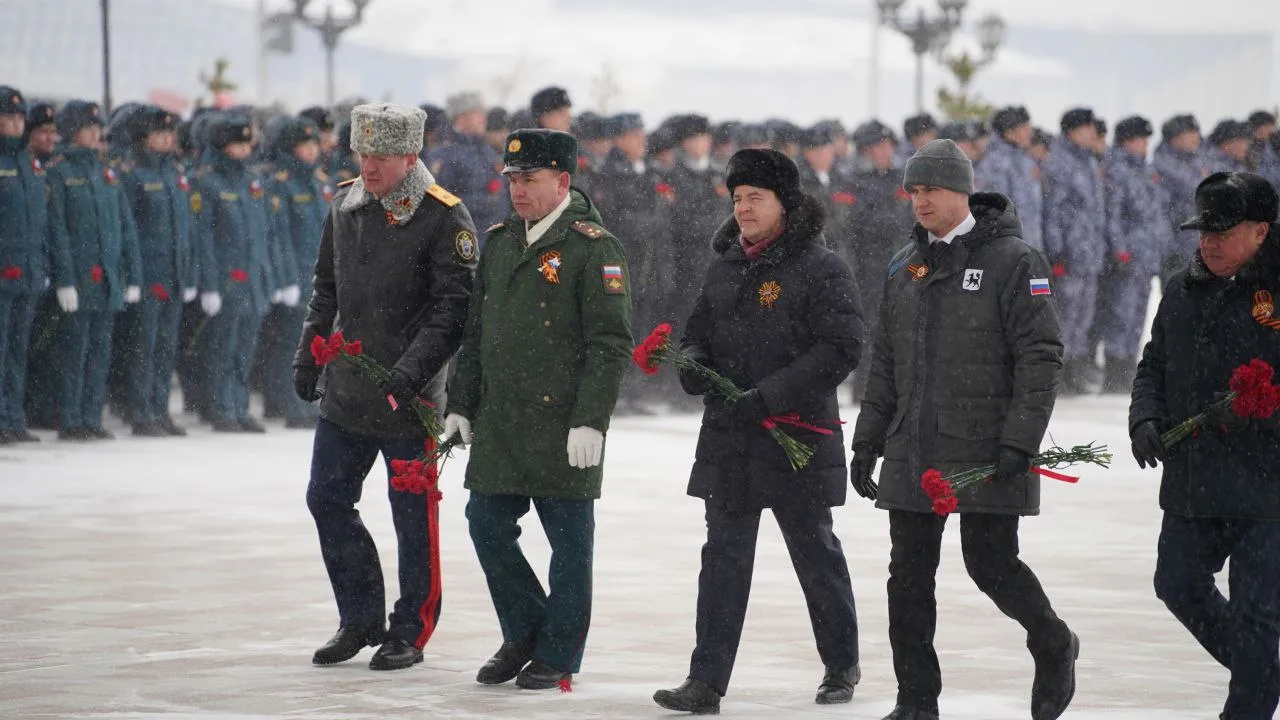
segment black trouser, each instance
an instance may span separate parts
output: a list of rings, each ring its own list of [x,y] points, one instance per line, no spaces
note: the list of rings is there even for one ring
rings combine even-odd
[[[1155,582],[1156,594],[1213,658],[1231,671],[1229,693],[1222,716],[1225,720],[1270,720],[1280,699],[1280,573],[1280,521],[1187,518],[1166,512],[1159,540]],[[1230,558],[1229,578],[1230,601],[1218,590],[1214,577]]]
[[[739,645],[749,597],[761,511],[736,514],[710,505],[706,506],[707,540],[703,547],[697,607],[696,646],[692,654],[689,676],[708,684],[723,696],[726,692]],[[772,508],[786,544],[806,600],[819,654],[825,666],[845,670],[858,663],[858,639],[856,613],[849,572],[840,542],[833,532],[831,508],[795,506]]]
[[[888,587],[889,632],[898,686],[898,703],[937,712],[937,700],[941,691],[941,673],[933,643],[936,627],[935,575],[940,560],[941,540],[947,518],[930,513],[890,511],[891,560]],[[1028,632],[1028,647],[1033,651],[1063,646],[1069,637],[1066,625],[1056,616],[1035,574],[1019,559],[1018,516],[966,513],[960,519],[962,550],[966,568],[977,587],[991,598],[1003,613],[1020,623]]]

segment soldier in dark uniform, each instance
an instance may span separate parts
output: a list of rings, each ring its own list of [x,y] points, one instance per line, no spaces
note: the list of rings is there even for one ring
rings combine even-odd
[[[511,129],[510,124],[511,116],[506,110],[500,107],[489,108],[486,117],[486,128],[485,132],[486,142],[496,153],[501,153],[503,149],[503,143]]]
[[[834,211],[832,196],[835,184],[839,179],[836,173],[834,139],[829,127],[820,124],[805,130],[802,140],[800,158],[796,161],[800,174],[801,188],[807,193],[818,199],[826,211],[829,225]]]
[[[424,127],[424,136],[423,149],[420,154],[421,159],[426,162],[432,150],[448,142],[450,138],[448,115],[443,108],[429,103],[425,103],[419,106],[426,116]]]
[[[711,166],[710,150],[712,142],[709,123],[705,117],[696,114],[677,117],[671,124],[671,130],[678,143],[677,163],[666,176],[675,198],[671,215],[671,228],[673,255],[672,289],[663,309],[663,316],[677,326],[691,311],[706,268],[711,258],[708,242],[729,209],[726,190],[718,174]]]
[[[609,118],[602,117],[592,112],[585,112],[575,118],[573,133],[579,142],[579,173],[575,173],[575,181],[581,189],[589,189],[590,185],[583,183],[583,178],[579,176],[584,172],[594,176],[603,164],[605,157],[613,146],[613,134]]]
[[[765,122],[765,126],[771,147],[795,160],[800,154],[803,131],[798,125],[783,119],[772,119]]]
[[[726,170],[728,161],[737,149],[737,138],[742,126],[739,121],[724,121],[713,127],[713,134],[712,165],[718,172],[722,173]]]
[[[333,187],[343,182],[354,179],[359,173],[358,161],[354,153],[350,150],[351,142],[351,121],[345,118],[339,126],[337,136],[338,140],[328,168],[329,184]]]
[[[509,139],[504,156],[515,215],[491,230],[477,274],[455,377],[451,384],[445,434],[473,443],[466,474],[468,526],[499,620],[504,643],[478,673],[477,681],[486,685],[515,681],[524,689],[568,688],[573,674],[579,671],[589,628],[595,500],[600,496],[605,438],[631,347],[629,283],[622,245],[604,227],[588,195],[570,186],[577,163],[577,144],[570,134],[547,130],[517,130]],[[533,503],[552,549],[547,593],[518,546],[519,521]]]
[[[0,85],[0,229],[0,307],[0,444],[37,441],[38,437],[29,432],[24,407],[28,362],[28,348],[38,300],[47,285],[46,243],[47,225],[45,174],[43,163],[24,148],[24,114],[27,110],[22,94],[15,88]]]
[[[426,164],[436,181],[461,198],[478,228],[486,228],[505,217],[504,185],[498,172],[500,157],[485,140],[486,117],[482,98],[476,93],[461,93],[449,98],[446,103],[453,123],[451,140],[448,144],[434,149],[430,154]]]
[[[902,186],[903,171],[894,161],[896,145],[892,129],[882,123],[873,120],[856,128],[852,137],[863,167],[852,179],[847,192],[853,199],[848,215],[849,241],[845,256],[853,270],[861,296],[864,323],[867,328],[876,328],[880,317],[880,301],[885,272],[894,253],[908,241],[908,233],[913,223],[910,197]],[[852,375],[854,402],[861,401],[867,382],[869,362],[861,362]]]
[[[367,475],[381,453],[390,477],[394,460],[409,460],[435,447],[409,406],[420,399],[438,406],[443,403],[447,365],[462,336],[478,247],[474,225],[460,200],[434,182],[420,158],[425,117],[419,108],[377,104],[358,106],[352,110],[353,150],[361,155],[361,177],[342,186],[325,220],[314,276],[314,289],[294,363],[294,386],[302,401],[318,400],[322,371],[309,349],[313,339],[342,332],[348,341],[361,341],[365,355],[390,370],[390,380],[376,384],[356,369],[336,362],[323,368],[325,385],[314,442],[307,505],[315,521],[323,557],[338,609],[339,631],[313,655],[313,664],[326,665],[349,661],[366,646],[381,645],[368,665],[375,670],[402,670],[422,661],[422,650],[437,626],[442,608],[437,491],[433,486],[422,495],[394,488],[389,495],[396,535],[400,594],[387,623],[384,584],[377,549],[356,508]],[[437,478],[434,464],[426,472],[431,483]]]
[[[310,106],[299,112],[298,117],[304,118],[313,123],[319,134],[320,160],[319,168],[327,168],[339,146],[336,134],[336,123],[334,113],[321,106]]]
[[[317,413],[314,407],[298,398],[290,381],[292,363],[311,293],[312,281],[325,218],[335,191],[318,173],[322,132],[305,116],[277,118],[270,133],[272,168],[266,181],[269,209],[270,242],[274,253],[273,263],[283,285],[262,324],[257,355],[262,369],[264,409],[267,417],[283,417],[288,429],[314,429]]]
[[[1197,186],[1210,174],[1200,151],[1202,140],[1198,123],[1192,115],[1178,115],[1170,118],[1161,126],[1161,142],[1153,154],[1153,166],[1160,176],[1165,199],[1166,222],[1173,230],[1173,237],[1164,254],[1160,272],[1162,291],[1173,276],[1185,269],[1198,248],[1199,240],[1198,232],[1177,229],[1195,210],[1194,198]]]
[[[181,166],[176,162],[178,117],[158,107],[143,106],[126,129],[130,142],[120,173],[137,229],[142,265],[142,300],[124,313],[118,346],[125,379],[127,414],[134,435],[150,437],[183,436],[187,432],[173,421],[169,412],[170,389],[180,342],[179,329],[183,304],[196,298],[198,288],[189,193],[190,185]]]
[[[1040,128],[1033,128],[1031,143],[1028,149],[1028,152],[1038,165],[1042,165],[1049,155],[1054,138],[1051,134]]]
[[[1210,147],[1204,150],[1205,162],[1210,172],[1248,172],[1247,161],[1251,138],[1251,130],[1247,124],[1233,119],[1224,119],[1217,124],[1208,137]]]
[[[59,438],[69,440],[111,439],[113,435],[101,427],[111,352],[111,340],[117,314],[127,305],[139,302],[142,270],[135,225],[116,171],[100,160],[103,121],[97,103],[72,100],[57,113],[59,132],[69,142],[60,147],[48,170],[50,255],[60,315],[57,335]]]
[[[1264,110],[1257,110],[1250,114],[1247,120],[1251,133],[1250,147],[1247,158],[1247,164],[1252,172],[1260,172],[1269,149],[1272,136],[1277,132],[1277,118],[1274,113]]]
[[[572,103],[566,90],[553,86],[539,90],[532,96],[530,104],[530,111],[536,127],[555,130],[568,133],[572,127]]]
[[[936,121],[929,113],[922,113],[907,118],[903,124],[904,138],[895,155],[895,166],[904,167],[907,160],[912,156],[922,147],[938,138],[938,126]]]
[[[653,167],[654,171],[669,182],[677,161],[677,149],[679,144],[669,120],[658,126],[648,137],[649,164]]]
[[[269,229],[269,211],[264,180],[245,166],[252,151],[253,130],[248,117],[222,114],[208,126],[209,153],[206,164],[195,173],[191,199],[201,256],[198,261],[201,308],[209,318],[199,336],[199,355],[205,359],[209,373],[205,399],[207,419],[216,432],[265,432],[265,428],[249,414],[249,382],[259,330],[274,294],[297,282],[296,277],[285,277],[273,259]]]
[[[27,111],[24,135],[26,147],[31,156],[42,163],[46,163],[51,159],[60,140],[57,130],[55,119],[55,109],[53,105],[48,103],[37,103],[30,106]]]

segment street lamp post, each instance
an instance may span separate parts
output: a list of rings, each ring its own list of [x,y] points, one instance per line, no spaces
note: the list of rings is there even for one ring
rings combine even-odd
[[[873,118],[878,115],[880,64],[880,31],[888,18],[896,15],[905,0],[877,0],[874,15],[874,19],[871,25],[871,64],[869,88],[869,98],[870,114]]]
[[[103,105],[102,110],[104,114],[109,114],[112,108],[111,67],[110,32],[110,13],[109,0],[100,0],[102,46],[103,86]]]
[[[354,10],[353,16],[343,18],[334,17],[332,0],[327,3],[323,17],[318,19],[307,16],[306,11],[312,0],[294,0],[294,16],[302,23],[319,32],[326,52],[326,91],[327,105],[333,107],[335,99],[334,55],[340,36],[345,32],[359,25],[362,21],[365,8],[373,0],[350,0]]]
[[[941,13],[938,17],[927,17],[923,8],[919,9],[914,20],[903,20],[898,13],[904,0],[877,0],[877,4],[886,23],[911,40],[913,52],[916,56],[916,82],[915,91],[917,112],[923,111],[923,64],[925,54],[932,52],[937,53],[947,46],[953,33],[959,26],[968,0],[937,0]]]

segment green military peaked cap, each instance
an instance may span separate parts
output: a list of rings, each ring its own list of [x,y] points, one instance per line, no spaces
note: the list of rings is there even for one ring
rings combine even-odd
[[[518,172],[530,172],[542,169],[551,169],[574,173],[577,167],[578,147],[576,139],[568,133],[546,129],[521,129],[509,134],[504,149],[504,165],[503,174]]]

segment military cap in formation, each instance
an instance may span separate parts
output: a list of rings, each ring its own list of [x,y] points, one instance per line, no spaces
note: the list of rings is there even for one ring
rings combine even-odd
[[[729,160],[726,173],[726,186],[731,193],[737,187],[743,185],[770,190],[775,193],[784,208],[791,209],[799,206],[804,196],[800,183],[798,166],[785,154],[769,149],[746,149],[737,151]]]
[[[1029,113],[1024,106],[1007,106],[996,112],[992,120],[992,128],[996,133],[1001,135],[1020,126],[1032,122]]]
[[[655,154],[665,152],[678,147],[679,141],[669,124],[664,123],[649,134],[648,141],[648,147],[650,152]]]
[[[614,137],[637,131],[644,129],[644,123],[641,115],[637,113],[623,113],[613,117],[611,121]]]
[[[350,150],[351,146],[352,124],[350,118],[346,118],[339,124],[337,132],[337,147],[344,152]]]
[[[1176,115],[1167,120],[1161,127],[1161,134],[1163,138],[1167,140],[1188,132],[1200,133],[1200,127],[1195,117],[1189,114],[1184,114],[1180,115]]]
[[[1148,138],[1154,134],[1154,128],[1149,120],[1140,116],[1130,116],[1117,123],[1115,130],[1115,143],[1123,143],[1134,138]]]
[[[534,119],[563,108],[567,108],[572,106],[568,93],[563,88],[552,86],[537,91],[531,99],[530,110]]]
[[[612,129],[610,119],[602,117],[593,112],[588,111],[580,114],[574,121],[574,135],[585,141],[608,139],[615,136]]]
[[[1257,110],[1249,115],[1247,122],[1251,129],[1256,129],[1268,125],[1277,125],[1277,118],[1275,114],[1269,111],[1263,110]]]
[[[1219,172],[1206,177],[1197,187],[1195,198],[1196,215],[1181,225],[1182,230],[1199,230],[1211,232],[1225,232],[1244,222],[1260,222],[1275,223],[1280,209],[1280,200],[1274,187],[1264,178],[1253,173]]]
[[[861,150],[875,145],[884,141],[896,142],[896,138],[892,129],[878,120],[873,119],[856,127],[852,134],[852,140],[857,150]]]
[[[737,137],[737,144],[741,146],[764,145],[769,144],[770,140],[769,134],[767,130],[763,125],[757,124],[745,124],[739,130]]]
[[[1073,108],[1064,113],[1061,119],[1060,125],[1061,131],[1065,134],[1077,128],[1087,125],[1094,124],[1097,118],[1091,108]]]
[[[735,142],[742,127],[742,123],[735,121],[725,121],[717,124],[713,129],[712,135],[714,144],[718,145]]]
[[[299,111],[298,116],[309,119],[321,132],[326,132],[334,130],[336,125],[334,114],[324,107],[318,106],[311,106]]]
[[[795,124],[783,119],[771,119],[766,121],[764,125],[770,144],[779,145],[798,143],[802,141],[803,130]]]
[[[65,104],[56,114],[55,120],[59,133],[68,139],[84,128],[93,125],[102,127],[104,123],[101,110],[98,104],[93,102],[80,100],[72,100]]]
[[[503,174],[529,172],[544,169],[560,170],[571,174],[577,169],[578,149],[577,140],[570,134],[548,129],[518,129],[508,136],[504,147],[503,164]]]
[[[525,108],[514,111],[510,116],[507,128],[512,129],[530,128],[536,126],[536,122],[534,117],[530,110]]]
[[[0,114],[21,114],[25,116],[27,109],[25,99],[19,90],[10,86],[0,85]]]
[[[818,124],[804,131],[802,135],[801,142],[802,147],[807,148],[819,147],[831,144],[834,139],[834,135],[829,126]]]
[[[280,116],[269,122],[264,132],[266,144],[270,153],[277,156],[291,153],[298,145],[310,141],[319,141],[320,129],[308,116]]]
[[[424,132],[432,132],[440,130],[447,126],[448,122],[448,117],[446,111],[442,108],[436,105],[428,103],[424,103],[418,107],[423,112],[425,117],[424,126]]]
[[[937,130],[938,126],[935,119],[929,113],[922,113],[907,118],[904,122],[903,128],[905,137],[909,140],[927,132],[933,130]]]
[[[446,100],[445,107],[448,117],[452,119],[471,112],[484,111],[485,105],[482,96],[476,92],[462,92],[449,96]]]
[[[1053,139],[1052,134],[1041,128],[1033,128],[1032,137],[1032,145],[1049,146]]]
[[[488,110],[486,117],[486,131],[491,132],[510,129],[510,114],[504,109],[500,107],[495,107]]]
[[[711,133],[711,126],[707,117],[695,114],[687,114],[674,117],[667,123],[677,143],[692,137],[699,135]]]
[[[1105,138],[1108,133],[1108,125],[1104,118],[1095,118],[1094,122],[1094,126],[1097,133],[1101,138]]]
[[[420,108],[383,103],[359,105],[352,109],[351,117],[352,131],[351,150],[362,155],[384,155],[391,156],[416,155],[423,150],[424,131],[429,115]]]
[[[986,136],[990,133],[982,120],[950,121],[938,131],[938,138],[956,141],[974,141]]]
[[[1247,123],[1232,119],[1224,119],[1217,124],[1211,132],[1208,139],[1211,144],[1218,145],[1235,140],[1250,138],[1253,132]]]
[[[26,128],[28,132],[34,129],[47,124],[53,124],[55,117],[55,109],[53,105],[48,103],[36,103],[29,106],[26,115]]]
[[[204,132],[204,141],[213,148],[220,150],[231,144],[239,142],[251,142],[253,138],[253,129],[252,122],[248,116],[229,113],[218,113],[209,121]]]

